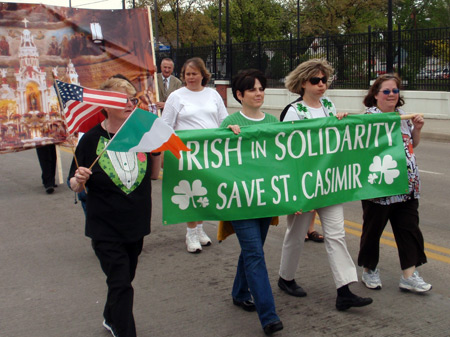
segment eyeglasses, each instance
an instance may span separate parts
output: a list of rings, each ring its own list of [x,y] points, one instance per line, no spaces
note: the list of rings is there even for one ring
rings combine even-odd
[[[321,80],[323,84],[326,84],[328,80],[327,77],[324,76],[320,78],[318,77],[313,77],[309,79],[309,82],[313,85],[317,85]]]
[[[388,95],[392,92],[390,91],[392,90],[386,89],[382,91],[381,91],[384,95]],[[396,88],[395,87],[392,91],[393,95],[394,94],[398,94],[400,90]]]
[[[130,98],[128,98],[127,103],[130,102],[132,102],[130,103],[134,106],[137,106],[139,103],[139,99],[134,97]]]

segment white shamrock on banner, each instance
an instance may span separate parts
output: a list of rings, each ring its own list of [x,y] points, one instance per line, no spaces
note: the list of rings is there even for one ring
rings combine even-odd
[[[394,179],[399,176],[400,172],[397,168],[397,162],[393,159],[391,155],[387,155],[383,157],[383,161],[379,156],[375,156],[372,163],[369,167],[370,172],[380,172],[380,179],[377,184],[381,184],[384,176],[385,183],[389,185],[393,183]],[[379,176],[375,173],[371,173],[368,179],[369,183],[373,184],[377,182],[375,181]]]
[[[197,208],[196,201],[193,199],[197,196],[202,197],[197,200],[200,207],[205,207],[209,205],[209,201],[207,197],[203,197],[207,194],[207,189],[202,186],[202,181],[198,180],[193,181],[192,188],[187,180],[180,180],[179,185],[174,187],[174,191],[175,195],[171,197],[171,201],[176,204],[178,204],[181,210],[185,210],[189,207],[191,199],[194,208]]]

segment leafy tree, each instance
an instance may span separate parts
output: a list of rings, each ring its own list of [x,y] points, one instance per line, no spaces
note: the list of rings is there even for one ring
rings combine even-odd
[[[284,18],[285,10],[280,2],[273,0],[230,0],[230,31],[234,42],[253,42],[258,40],[259,37],[262,40],[273,40],[285,38],[288,31],[288,25]]]
[[[215,40],[218,35],[218,30],[212,22],[211,18],[203,13],[211,1],[206,0],[178,0],[178,30],[179,46],[189,46],[192,44],[197,46],[210,45]],[[157,20],[159,37],[169,45],[176,47],[177,39],[177,0],[157,0],[158,12],[158,16]],[[154,0],[136,0],[136,7],[142,7],[149,6],[154,14]]]
[[[394,14],[393,17],[395,23],[401,25],[402,29],[407,29],[428,28],[448,26],[450,21],[450,2],[447,0],[396,0],[394,3],[393,10]]]
[[[331,34],[342,34],[366,32],[369,24],[373,27],[378,27],[384,25],[383,19],[385,19],[385,11],[379,8],[385,9],[388,6],[386,0],[303,0],[301,6],[301,29],[302,35],[314,35],[323,34],[327,31]]]

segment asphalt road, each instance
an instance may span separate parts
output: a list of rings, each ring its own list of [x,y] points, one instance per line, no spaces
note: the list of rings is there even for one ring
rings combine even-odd
[[[74,194],[63,184],[51,195],[46,195],[40,181],[40,171],[35,150],[0,155],[0,222],[0,337],[14,337],[111,336],[101,327],[103,305],[106,293],[105,279],[88,240],[84,235],[83,214],[80,204],[74,205]],[[448,143],[434,143],[423,141],[417,150],[422,174],[421,224],[424,235],[429,262],[419,269],[425,280],[433,284],[432,292],[421,295],[399,292],[398,285],[401,272],[389,226],[383,238],[380,266],[383,288],[380,292],[367,289],[360,283],[350,286],[356,294],[373,297],[374,303],[368,307],[339,312],[334,308],[336,293],[323,244],[307,242],[297,273],[296,278],[308,293],[306,298],[293,298],[281,292],[276,285],[282,242],[285,230],[285,217],[281,217],[281,225],[271,228],[265,245],[266,259],[277,308],[286,329],[275,335],[280,337],[305,336],[450,336],[450,290],[448,283],[450,264],[448,191],[450,187]],[[232,305],[230,293],[240,247],[234,235],[220,244],[215,241],[200,254],[194,255],[187,253],[184,245],[185,225],[161,226],[161,180],[153,184],[153,207],[152,234],[146,238],[135,281],[135,314],[138,336],[145,337],[200,336],[235,337],[264,336],[255,313],[247,313]],[[358,201],[345,205],[348,249],[355,261],[358,253],[361,213]],[[71,153],[62,151],[62,163],[65,176],[71,160]],[[207,222],[204,229],[211,237],[215,237],[217,222]]]

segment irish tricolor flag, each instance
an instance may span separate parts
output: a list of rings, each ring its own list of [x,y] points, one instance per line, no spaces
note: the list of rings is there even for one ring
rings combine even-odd
[[[168,150],[172,152],[178,159],[181,158],[180,151],[190,151],[176,134],[172,128],[155,115],[147,111],[136,108],[131,114],[108,144],[108,150],[119,152],[160,152]]]

